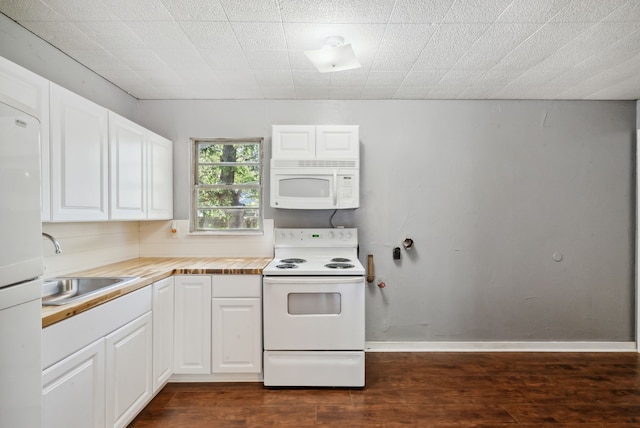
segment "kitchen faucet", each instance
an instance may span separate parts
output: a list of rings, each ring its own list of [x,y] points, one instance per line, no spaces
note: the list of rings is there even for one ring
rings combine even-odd
[[[49,234],[44,232],[42,232],[42,235],[50,240],[53,244],[55,248],[55,252],[56,254],[60,254],[62,252],[61,247],[59,243],[56,239],[56,238]]]

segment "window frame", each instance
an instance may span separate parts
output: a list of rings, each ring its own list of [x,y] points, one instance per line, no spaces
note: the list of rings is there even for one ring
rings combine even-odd
[[[264,138],[260,137],[252,137],[250,138],[191,138],[190,185],[190,193],[191,197],[189,223],[189,234],[194,235],[260,235],[264,234],[264,151]],[[252,229],[232,229],[204,230],[198,229],[198,209],[203,207],[198,207],[198,191],[203,188],[217,189],[222,188],[218,185],[199,185],[199,145],[203,143],[216,144],[224,145],[229,144],[257,144],[259,148],[259,157],[258,161],[259,175],[259,183],[256,185],[242,185],[233,187],[240,187],[256,189],[258,190],[259,199],[257,209],[259,213],[258,220],[258,228]],[[242,162],[237,165],[247,165]]]

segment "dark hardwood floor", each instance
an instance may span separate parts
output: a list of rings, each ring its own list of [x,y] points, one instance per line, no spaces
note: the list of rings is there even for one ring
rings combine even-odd
[[[366,353],[366,387],[362,389],[266,389],[260,383],[168,384],[129,426],[134,428],[153,427],[232,427],[239,426],[262,427],[276,426],[305,427],[329,426],[338,427],[393,427],[400,426],[439,427],[555,427],[568,426],[591,427],[623,427],[640,426],[640,354],[634,353]]]

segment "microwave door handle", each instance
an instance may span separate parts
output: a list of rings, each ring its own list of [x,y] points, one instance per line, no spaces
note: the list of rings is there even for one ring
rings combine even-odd
[[[334,208],[337,208],[337,189],[338,185],[337,180],[337,170],[334,169],[333,174],[334,186],[334,193],[333,197],[334,201],[333,202]]]

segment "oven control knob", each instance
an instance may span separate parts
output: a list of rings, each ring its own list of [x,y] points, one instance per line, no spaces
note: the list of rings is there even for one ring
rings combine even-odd
[[[331,239],[333,239],[335,235],[334,234],[333,232],[329,232],[328,234],[328,238]]]
[[[342,232],[339,232],[338,234],[338,238],[341,240],[343,236]]]
[[[351,239],[351,233],[349,232],[347,232],[345,238],[347,240]]]

